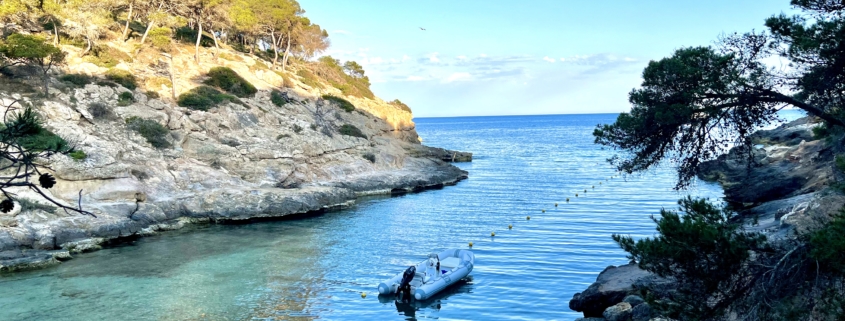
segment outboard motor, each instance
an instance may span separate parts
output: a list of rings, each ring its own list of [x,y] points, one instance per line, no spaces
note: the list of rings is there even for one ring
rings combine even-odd
[[[405,299],[410,299],[411,295],[411,288],[410,284],[416,274],[416,270],[415,266],[410,266],[403,274],[402,280],[400,282],[397,291],[400,300]]]

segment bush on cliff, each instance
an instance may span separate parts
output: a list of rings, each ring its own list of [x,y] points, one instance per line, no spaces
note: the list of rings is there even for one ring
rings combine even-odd
[[[250,83],[231,69],[227,67],[215,67],[210,69],[207,75],[210,78],[204,82],[205,85],[216,87],[238,97],[249,97],[253,95],[257,92],[257,89]]]
[[[168,129],[154,120],[141,118],[134,116],[127,119],[126,121],[128,128],[137,132],[149,142],[154,148],[166,148],[171,146],[171,144],[167,138],[170,132]]]
[[[105,75],[107,79],[116,83],[130,90],[135,90],[137,87],[137,80],[133,74],[128,71],[124,70],[116,69],[109,69]]]
[[[394,100],[387,103],[401,110],[405,111],[409,113],[412,113],[412,111],[410,107],[398,99],[394,99]]]
[[[177,100],[177,105],[194,110],[208,111],[211,108],[215,107],[224,102],[236,102],[239,100],[234,96],[225,94],[212,87],[206,86],[200,86],[180,95]]]
[[[350,102],[347,100],[343,98],[332,95],[326,94],[327,95],[322,95],[322,98],[332,103],[334,103],[338,105],[341,109],[347,112],[351,112],[355,110],[355,106]]]
[[[366,139],[368,137],[364,134],[363,134],[361,130],[353,125],[347,124],[343,124],[339,129],[340,134],[349,136],[358,137]]]
[[[723,313],[725,308],[748,290],[751,270],[746,269],[751,251],[765,247],[766,238],[761,234],[743,232],[738,224],[730,222],[731,212],[701,199],[693,199],[688,197],[679,201],[680,211],[661,210],[659,219],[653,219],[657,225],[658,236],[634,241],[632,237],[613,234],[613,238],[642,269],[673,280],[677,286],[677,293],[673,296],[665,298],[649,297],[651,306],[667,316],[677,319],[688,320],[702,320],[716,317]]]

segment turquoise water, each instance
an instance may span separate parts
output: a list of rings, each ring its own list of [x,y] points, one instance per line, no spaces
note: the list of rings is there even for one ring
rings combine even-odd
[[[689,193],[703,197],[720,198],[721,190],[717,185],[700,183],[682,194],[672,190],[676,174],[666,167],[639,176],[611,178],[615,171],[602,161],[612,153],[593,144],[591,133],[596,124],[613,122],[615,115],[557,115],[551,116],[479,117],[416,119],[418,131],[429,145],[474,152],[474,162],[457,165],[470,172],[470,178],[455,186],[402,196],[364,199],[350,209],[317,216],[244,225],[213,225],[192,227],[147,238],[97,252],[80,255],[58,267],[0,277],[0,320],[313,320],[399,320],[430,319],[459,320],[571,320],[581,315],[567,309],[571,295],[586,288],[607,265],[626,264],[625,255],[610,238],[612,232],[651,237],[655,229],[648,215],[657,213],[661,207],[674,208],[678,199]],[[473,241],[477,264],[469,279],[428,301],[411,304],[399,304],[377,297],[377,284],[431,253],[447,248],[464,248]]]

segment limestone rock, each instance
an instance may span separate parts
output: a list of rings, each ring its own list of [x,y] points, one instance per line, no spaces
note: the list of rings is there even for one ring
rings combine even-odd
[[[650,273],[641,269],[634,264],[628,264],[617,267],[610,266],[600,273],[596,281],[588,289],[581,293],[576,293],[570,301],[569,304],[570,309],[584,313],[585,317],[602,317],[606,308],[616,305],[635,290],[633,284],[637,281],[649,277]]]
[[[626,302],[622,302],[607,308],[603,313],[604,318],[609,321],[627,321],[631,318],[632,308],[630,304]]]
[[[649,304],[645,303],[640,303],[642,304],[637,305],[632,308],[632,312],[631,317],[632,321],[649,321],[654,317],[654,313]]]

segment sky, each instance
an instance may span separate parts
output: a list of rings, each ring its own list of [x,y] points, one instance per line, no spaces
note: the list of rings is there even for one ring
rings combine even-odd
[[[617,113],[630,110],[627,94],[641,83],[641,72],[650,60],[659,60],[684,47],[713,45],[720,34],[765,30],[764,19],[781,13],[794,14],[788,0],[712,1],[573,1],[557,0],[505,1],[499,0],[421,1],[371,0],[362,1],[326,0],[299,0],[306,16],[329,32],[331,45],[324,54],[344,61],[353,60],[363,65],[375,94],[385,100],[399,99],[411,107],[415,117],[601,113]]]

